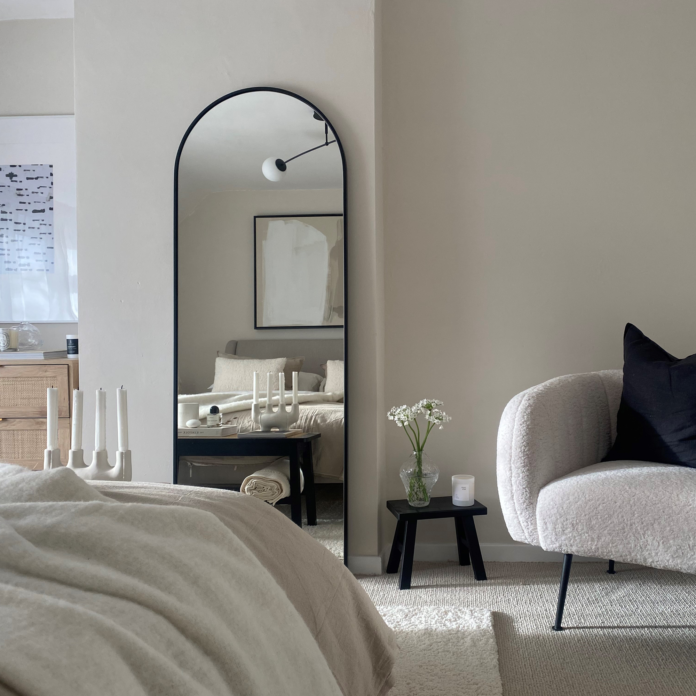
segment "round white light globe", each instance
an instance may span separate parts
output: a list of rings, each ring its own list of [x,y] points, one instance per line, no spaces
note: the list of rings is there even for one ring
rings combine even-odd
[[[200,426],[201,424],[200,420],[196,419],[192,419],[186,422],[186,426],[189,428],[195,428]]]
[[[276,164],[277,157],[269,157],[262,163],[262,173],[269,181],[277,182],[281,180],[284,175],[284,172],[280,171]]]

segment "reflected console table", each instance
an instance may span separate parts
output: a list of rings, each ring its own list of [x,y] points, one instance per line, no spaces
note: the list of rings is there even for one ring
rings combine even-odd
[[[226,457],[249,456],[265,456],[288,457],[290,462],[290,492],[291,520],[302,527],[302,518],[300,469],[304,476],[304,491],[306,502],[307,524],[314,527],[317,523],[314,476],[312,450],[313,441],[320,437],[320,433],[297,433],[285,438],[238,438],[236,434],[223,437],[193,437],[185,436],[177,438],[175,460],[174,483],[178,483],[179,458],[183,456],[207,456]],[[221,486],[216,487],[237,488],[238,486]]]

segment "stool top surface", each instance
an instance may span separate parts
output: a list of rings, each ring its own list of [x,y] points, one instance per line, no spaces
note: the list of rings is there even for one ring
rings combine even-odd
[[[429,505],[424,507],[412,507],[406,499],[394,500],[387,501],[387,507],[397,519],[431,519],[462,516],[487,515],[487,507],[475,499],[474,504],[469,506],[457,506],[453,504],[451,496],[432,497]]]

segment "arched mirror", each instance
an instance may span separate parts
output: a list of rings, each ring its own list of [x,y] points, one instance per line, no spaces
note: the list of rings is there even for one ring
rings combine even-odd
[[[274,88],[254,88],[232,93],[211,104],[196,118],[184,136],[175,163],[175,392],[174,483],[239,490],[273,505],[339,557],[346,558],[346,392],[345,388],[346,276],[345,159],[338,134],[320,109],[296,94]]]

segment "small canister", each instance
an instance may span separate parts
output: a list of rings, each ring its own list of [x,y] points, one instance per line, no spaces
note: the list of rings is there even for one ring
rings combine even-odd
[[[66,335],[67,349],[67,357],[71,359],[77,359],[79,356],[79,350],[78,335]]]
[[[470,506],[475,503],[474,494],[475,477],[471,475],[454,475],[452,478],[452,501],[455,506]]]
[[[0,352],[17,351],[18,345],[18,331],[14,328],[0,328]]]

